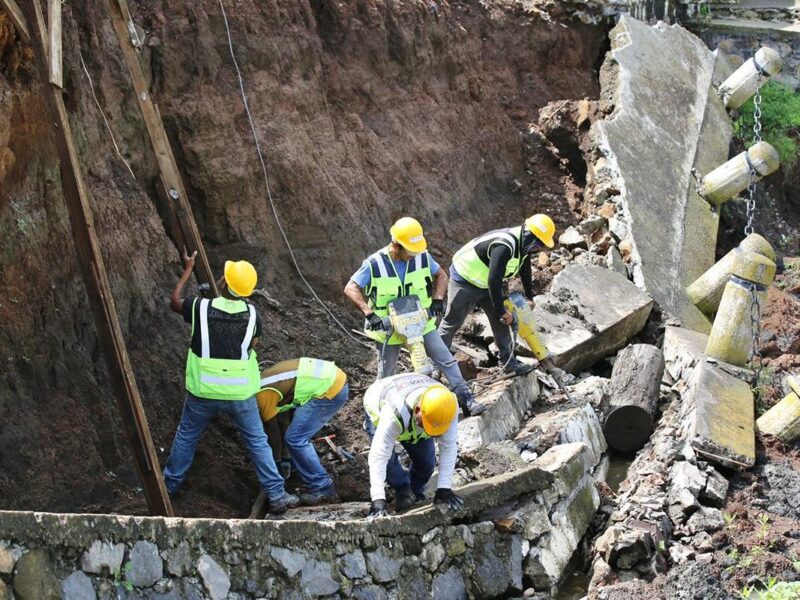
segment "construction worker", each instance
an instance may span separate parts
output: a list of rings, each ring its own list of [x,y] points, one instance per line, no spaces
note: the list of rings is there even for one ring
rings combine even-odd
[[[308,491],[300,495],[300,504],[311,505],[339,502],[333,481],[321,463],[312,443],[313,437],[347,401],[349,392],[346,374],[332,362],[306,357],[281,362],[261,372],[261,390],[255,397],[275,455],[276,444],[280,447],[282,440],[288,448],[292,464],[308,487]],[[290,424],[283,435],[279,429],[278,415],[294,409]]]
[[[430,316],[423,338],[427,355],[444,373],[451,388],[455,391],[460,407],[466,416],[481,414],[485,409],[484,405],[474,399],[461,373],[456,360],[443,342],[436,328],[436,318],[444,314],[444,295],[447,288],[447,275],[428,252],[421,224],[415,218],[403,217],[390,228],[391,244],[369,256],[351,278],[345,288],[344,293],[366,316],[365,333],[376,341],[381,363],[380,370],[382,378],[394,374],[399,355],[404,339],[393,333],[388,340],[382,319],[388,316],[388,304],[400,296],[416,295]]]
[[[503,283],[519,274],[525,295],[532,305],[533,301],[531,255],[545,247],[552,248],[554,244],[555,224],[548,215],[536,214],[526,219],[523,226],[494,230],[474,239],[457,251],[453,258],[451,267],[447,310],[439,328],[442,339],[449,349],[455,334],[476,305],[480,306],[487,315],[499,352],[500,361],[506,372],[522,375],[528,372],[533,368],[516,360],[509,327],[513,322],[513,316],[504,306]]]
[[[442,503],[455,510],[463,506],[463,500],[452,491],[451,482],[457,458],[457,400],[454,394],[430,377],[416,373],[405,373],[378,380],[367,389],[364,398],[364,408],[376,429],[368,456],[371,503],[369,518],[387,516],[384,482],[394,489],[396,511],[406,510],[424,498],[424,489],[434,470],[436,459],[435,439],[439,449],[439,472],[434,504]],[[394,450],[396,442],[400,442],[411,459],[408,472],[402,467]]]
[[[277,469],[260,418],[255,396],[260,387],[259,368],[254,347],[261,330],[260,320],[254,306],[242,300],[251,295],[258,280],[254,266],[245,261],[226,261],[223,278],[218,282],[221,296],[212,300],[200,298],[182,298],[183,290],[192,272],[197,252],[188,257],[184,251],[184,271],[172,293],[170,306],[173,311],[183,315],[184,320],[192,325],[192,339],[187,358],[185,383],[187,391],[181,418],[164,471],[164,479],[169,493],[173,494],[179,489],[192,462],[199,439],[210,422],[219,412],[225,412],[233,419],[248,450],[260,483],[268,498],[270,511],[278,513],[298,504],[300,498],[285,491],[283,479]]]

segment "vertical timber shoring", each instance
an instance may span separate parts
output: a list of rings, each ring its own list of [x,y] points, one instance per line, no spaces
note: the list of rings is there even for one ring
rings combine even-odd
[[[161,187],[160,192],[162,202],[166,204],[166,212],[173,221],[170,225],[171,233],[179,251],[185,246],[190,254],[194,251],[198,252],[195,275],[200,283],[208,285],[208,289],[213,296],[219,295],[199,231],[197,227],[183,182],[178,170],[176,162],[157,107],[153,101],[142,70],[137,51],[131,36],[137,35],[125,0],[107,0],[108,9],[119,44],[132,81],[135,92],[153,150],[159,166]]]
[[[40,0],[22,0],[31,32],[32,44],[41,75],[43,90],[53,122],[54,136],[61,163],[61,173],[64,196],[68,210],[75,247],[87,291],[103,353],[107,361],[121,417],[133,451],[135,464],[142,482],[150,512],[154,515],[173,516],[172,510],[129,359],[95,228],[89,194],[83,180],[79,161],[62,95],[61,89],[49,83],[49,62],[47,58],[49,39]]]

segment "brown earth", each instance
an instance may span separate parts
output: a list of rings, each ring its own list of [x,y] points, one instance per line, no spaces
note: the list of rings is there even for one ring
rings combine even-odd
[[[237,54],[266,158],[277,210],[308,279],[350,328],[359,325],[355,313],[343,304],[341,289],[362,258],[386,242],[388,224],[402,214],[415,214],[425,225],[434,255],[444,263],[460,244],[486,229],[517,223],[531,212],[549,211],[563,229],[578,217],[567,199],[581,193],[573,172],[527,124],[538,122],[538,111],[552,100],[592,98],[599,94],[595,71],[605,39],[604,27],[544,22],[516,11],[513,3],[441,2],[435,15],[426,3],[373,0],[271,2],[226,2]],[[0,15],[0,323],[0,357],[5,371],[0,383],[0,506],[17,510],[147,512],[115,407],[75,257],[47,115],[28,49],[22,47],[6,18]],[[140,58],[159,106],[213,266],[218,269],[227,257],[252,260],[273,300],[256,297],[266,328],[258,349],[261,360],[275,361],[304,354],[336,359],[352,378],[354,397],[334,424],[344,446],[359,449],[360,394],[374,375],[374,356],[338,331],[297,279],[270,210],[230,57],[217,1],[133,3],[134,19],[148,34]],[[115,299],[156,446],[163,462],[180,415],[187,327],[168,310],[168,297],[180,270],[178,256],[155,207],[156,165],[102,0],[64,4],[65,95]],[[258,486],[231,423],[222,418],[204,437],[176,508],[181,515],[239,516],[247,512]],[[135,181],[116,155],[78,60],[81,52],[119,147],[134,169]]]

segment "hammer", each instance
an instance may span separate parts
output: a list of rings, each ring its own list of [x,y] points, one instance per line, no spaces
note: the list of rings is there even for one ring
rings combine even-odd
[[[351,453],[337,446],[332,440],[336,437],[335,433],[330,435],[321,437],[314,440],[314,441],[319,442],[325,442],[336,455],[345,463],[355,457]]]

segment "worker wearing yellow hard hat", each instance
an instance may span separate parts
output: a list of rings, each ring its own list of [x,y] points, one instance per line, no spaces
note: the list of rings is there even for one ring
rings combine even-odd
[[[454,394],[442,385],[429,377],[418,373],[405,373],[378,380],[367,389],[364,398],[364,409],[375,428],[368,459],[370,478],[371,505],[369,513],[370,518],[388,515],[384,483],[388,483],[395,493],[395,510],[406,510],[424,498],[424,489],[436,466],[436,444],[439,451],[439,472],[434,503],[444,504],[451,509],[459,509],[464,501],[450,489],[457,456],[457,400]],[[393,448],[398,441],[411,459],[408,472],[403,468]]]
[[[487,315],[499,352],[500,362],[508,373],[523,374],[532,368],[522,364],[514,357],[509,327],[514,319],[504,306],[504,282],[516,276],[520,277],[526,298],[533,301],[531,255],[543,249],[553,247],[556,228],[552,219],[544,214],[536,214],[526,219],[522,226],[494,230],[472,240],[456,252],[451,263],[447,310],[439,328],[443,340],[449,348],[455,334],[476,305],[481,307]]]
[[[365,259],[346,285],[344,293],[365,315],[365,334],[375,341],[380,357],[380,376],[385,377],[394,374],[404,338],[394,333],[388,337],[384,327],[384,320],[389,314],[388,304],[401,296],[417,295],[423,308],[428,310],[430,317],[424,330],[423,338],[426,354],[444,374],[450,387],[456,394],[460,406],[465,415],[478,415],[486,409],[481,403],[475,401],[461,373],[456,360],[443,342],[436,328],[436,318],[443,315],[445,307],[444,296],[447,289],[448,276],[427,250],[427,245],[422,226],[415,218],[402,217],[390,227],[391,242],[388,246],[377,251]]]
[[[219,285],[221,296],[213,299],[197,297],[183,297],[183,290],[193,270],[197,252],[190,256],[184,253],[184,271],[172,293],[170,305],[172,310],[182,316],[192,327],[191,345],[187,356],[185,382],[187,392],[180,421],[164,471],[164,480],[170,495],[180,488],[193,461],[195,450],[201,436],[212,419],[221,411],[229,414],[237,427],[248,450],[259,481],[269,500],[269,511],[278,513],[298,504],[300,498],[285,491],[284,482],[276,466],[261,420],[255,396],[260,388],[260,373],[254,346],[261,333],[261,322],[254,306],[244,300],[252,294],[257,283],[257,272],[248,261],[227,261]]]

